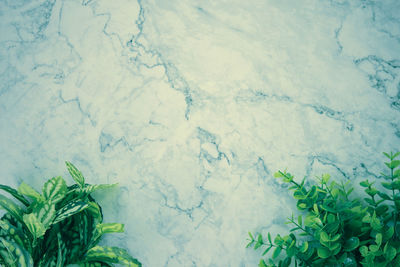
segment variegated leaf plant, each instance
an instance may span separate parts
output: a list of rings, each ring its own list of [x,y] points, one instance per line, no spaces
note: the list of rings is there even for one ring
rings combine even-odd
[[[103,216],[101,207],[90,194],[99,189],[106,189],[114,185],[87,185],[82,174],[71,162],[66,162],[67,168],[76,184],[68,186],[63,178],[59,176],[48,180],[44,185],[41,193],[23,182],[17,190],[5,185],[0,185],[0,189],[12,196],[16,200],[12,200],[4,195],[0,195],[0,206],[5,212],[0,221],[0,266],[17,267],[59,267],[74,264],[84,267],[95,266],[113,266],[113,264],[121,264],[126,266],[139,267],[141,263],[129,255],[126,250],[116,247],[97,246],[103,234],[124,232],[124,225],[117,223],[103,223]]]

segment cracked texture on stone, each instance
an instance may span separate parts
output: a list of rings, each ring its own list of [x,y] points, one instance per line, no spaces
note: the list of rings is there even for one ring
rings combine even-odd
[[[395,0],[376,1],[368,0],[246,1],[80,0],[2,0],[0,4],[0,148],[0,183],[15,186],[24,180],[38,187],[47,178],[66,172],[63,165],[65,160],[71,161],[83,171],[89,183],[119,183],[120,187],[108,194],[100,194],[107,220],[126,223],[126,233],[106,240],[124,246],[146,266],[256,266],[261,254],[245,248],[247,232],[286,231],[284,223],[294,204],[286,188],[271,176],[277,170],[286,168],[298,178],[307,176],[310,182],[317,175],[328,172],[337,180],[379,177],[382,166],[381,152],[400,149],[400,2]]]

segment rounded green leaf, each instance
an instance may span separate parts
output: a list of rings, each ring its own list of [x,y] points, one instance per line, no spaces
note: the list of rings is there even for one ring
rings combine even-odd
[[[331,251],[328,249],[324,247],[321,247],[317,248],[317,253],[319,257],[323,259],[327,258],[331,256]]]
[[[301,253],[305,253],[308,249],[309,246],[307,241],[303,242],[299,249]]]
[[[353,251],[355,249],[359,246],[360,242],[358,237],[352,237],[348,239],[347,239],[345,243],[343,248],[345,249],[343,250],[350,252],[348,251]]]

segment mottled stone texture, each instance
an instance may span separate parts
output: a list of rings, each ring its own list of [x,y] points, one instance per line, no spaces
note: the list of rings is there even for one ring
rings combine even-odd
[[[375,1],[371,0],[206,0],[202,1],[164,0],[0,0],[0,182],[14,186],[24,179],[37,187],[47,178],[61,174],[67,176],[63,161],[69,160],[79,167],[91,183],[119,183],[120,188],[107,194],[100,193],[108,222],[116,221],[126,223],[126,233],[107,241],[127,248],[148,267],[203,266],[256,266],[261,253],[245,249],[247,231],[287,231],[284,222],[294,205],[286,188],[271,176],[277,170],[286,168],[300,178],[306,175],[311,181],[317,175],[328,171],[336,180],[378,177],[382,167],[381,152],[400,148],[400,2],[396,0]]]

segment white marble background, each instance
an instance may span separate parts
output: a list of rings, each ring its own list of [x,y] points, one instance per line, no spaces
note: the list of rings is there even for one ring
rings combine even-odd
[[[107,222],[116,221],[126,223],[126,233],[107,240],[126,248],[146,266],[256,266],[262,254],[245,248],[248,231],[285,231],[284,221],[295,205],[286,189],[271,176],[277,170],[286,168],[300,178],[329,172],[337,179],[377,176],[382,169],[381,151],[399,150],[400,143],[400,2],[396,0],[229,0],[137,0],[0,0],[0,182],[15,186],[23,179],[38,187],[47,178],[61,174],[67,176],[63,161],[70,160],[82,170],[90,183],[120,183],[120,189],[101,195]]]

